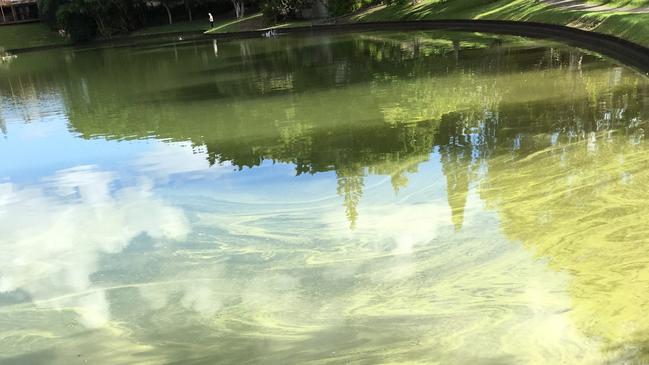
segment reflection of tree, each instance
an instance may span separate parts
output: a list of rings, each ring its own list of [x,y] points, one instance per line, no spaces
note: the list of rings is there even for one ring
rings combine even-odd
[[[355,168],[351,167],[346,167],[337,171],[337,180],[338,184],[337,189],[337,193],[344,198],[344,205],[347,217],[350,223],[351,229],[355,228],[358,215],[357,208],[363,193],[363,188],[364,184],[363,177],[363,168],[359,166]]]
[[[601,100],[600,90],[609,86],[610,73],[594,68],[588,72],[565,73],[577,60],[585,66],[593,59],[553,49],[550,63],[545,48],[492,47],[493,40],[478,38],[467,41],[421,34],[414,35],[281,39],[219,44],[219,58],[214,60],[212,44],[156,48],[156,57],[125,56],[113,50],[88,52],[82,57],[54,60],[41,74],[32,70],[41,61],[27,57],[12,67],[12,78],[45,84],[39,89],[59,88],[67,105],[71,129],[85,138],[132,139],[153,137],[166,141],[188,141],[207,154],[210,166],[226,161],[239,168],[259,166],[265,159],[294,164],[297,174],[336,171],[350,220],[355,221],[365,173],[390,176],[395,193],[407,186],[407,174],[416,172],[418,164],[427,160],[437,144],[447,184],[448,198],[456,228],[461,228],[469,183],[479,161],[503,152],[530,153],[538,149],[537,137],[553,131],[576,134],[593,129],[603,104],[609,111],[622,104],[629,111],[638,111],[637,100]],[[619,113],[611,113],[611,128],[616,128]],[[497,63],[483,56],[490,52],[497,52]],[[0,77],[0,89],[5,87]]]
[[[571,314],[579,328],[590,337],[603,340],[606,351],[613,357],[621,356],[620,361],[632,359],[643,363],[649,361],[646,335],[649,331],[649,321],[645,315],[649,282],[649,265],[645,259],[649,254],[646,243],[649,233],[644,222],[649,214],[646,187],[649,183],[649,155],[643,139],[643,128],[647,110],[643,103],[628,101],[641,100],[647,91],[634,86],[615,90],[603,96],[594,94],[592,104],[566,103],[567,114],[548,106],[528,122],[529,128],[526,133],[508,134],[501,128],[499,139],[510,142],[513,149],[509,154],[499,154],[485,161],[489,165],[481,184],[480,194],[490,207],[499,212],[502,228],[511,240],[521,242],[540,257],[547,259],[550,267],[571,274],[570,290],[574,309]],[[514,108],[505,106],[500,113],[501,122],[512,117]],[[610,72],[611,78],[620,77],[617,69]],[[541,133],[543,126],[552,126],[546,133]],[[528,115],[518,117],[525,122]]]
[[[447,181],[447,198],[452,214],[452,219],[454,225],[457,231],[462,227],[465,207],[468,193],[471,169],[472,151],[473,147],[469,137],[466,132],[467,125],[461,114],[457,113],[450,113],[442,116],[436,137],[440,146],[440,153],[443,171]]]
[[[644,222],[649,214],[649,203],[645,194],[649,179],[649,163],[647,147],[626,142],[627,136],[611,137],[594,133],[572,143],[565,142],[552,146],[530,158],[510,161],[500,158],[491,161],[481,195],[500,215],[503,229],[510,239],[522,242],[540,256],[549,260],[549,265],[554,269],[571,273],[572,282],[570,287],[574,309],[572,316],[580,328],[589,336],[603,339],[607,346],[620,350],[629,345],[638,346],[649,329],[649,321],[645,315],[649,282],[649,265],[645,259],[649,254],[646,237],[649,233]],[[646,344],[641,344],[639,350],[646,354]],[[636,351],[630,346],[625,351]]]
[[[649,265],[644,258],[649,255],[646,243],[649,233],[644,224],[649,205],[645,192],[649,181],[649,152],[644,141],[644,123],[648,118],[646,104],[641,101],[649,90],[627,80],[620,69],[614,69],[597,79],[574,79],[571,89],[579,98],[551,102],[500,103],[497,110],[482,117],[471,116],[467,118],[466,113],[451,113],[442,117],[438,129],[438,136],[443,169],[447,179],[448,197],[456,226],[462,222],[461,216],[473,167],[479,163],[485,166],[479,173],[480,195],[489,207],[499,212],[502,228],[511,240],[521,242],[540,257],[548,260],[550,267],[571,274],[572,316],[579,329],[591,338],[601,339],[608,356],[620,361],[649,362],[649,321],[645,315],[649,282]],[[597,83],[612,86],[609,92],[600,93]],[[478,132],[473,135],[466,133],[467,128]],[[570,62],[575,63],[576,56],[570,56]],[[557,54],[551,57],[556,62]]]

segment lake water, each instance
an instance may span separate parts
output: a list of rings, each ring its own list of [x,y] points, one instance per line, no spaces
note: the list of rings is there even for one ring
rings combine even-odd
[[[644,134],[649,115],[649,82],[641,74],[594,54],[552,42],[460,33],[412,32],[156,44],[27,53],[0,67],[0,364],[582,364],[649,363],[649,147]]]

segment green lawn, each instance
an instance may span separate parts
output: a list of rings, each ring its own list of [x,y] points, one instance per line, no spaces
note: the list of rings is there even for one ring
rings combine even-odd
[[[530,21],[571,26],[617,36],[649,47],[649,14],[624,13],[615,11],[602,12],[571,11],[553,7],[534,0],[423,0],[414,6],[410,3],[401,5],[385,6],[377,6],[355,14],[344,20],[350,22],[376,21],[413,20],[455,19],[480,19]],[[255,14],[240,20],[224,21],[206,33],[221,33],[245,30],[300,26],[309,25],[310,21],[296,21],[273,25],[264,22],[260,14]],[[610,0],[614,1],[633,1],[634,6],[649,4],[649,0]],[[607,0],[592,0],[603,3]]]
[[[30,23],[28,24],[10,25],[0,26],[0,48],[7,49],[23,48],[41,46],[63,44],[67,44],[67,40],[59,36],[58,33],[51,31],[47,26],[42,23]]]
[[[565,25],[617,36],[649,47],[649,14],[626,13],[617,11],[598,12],[572,11],[557,8],[532,0],[422,0],[414,6],[410,3],[390,6],[376,6],[347,17],[342,20],[349,22],[436,19],[483,19],[531,21]],[[240,19],[217,19],[215,27],[208,31],[206,21],[183,22],[167,25],[148,27],[133,33],[133,35],[146,35],[205,30],[209,33],[220,33],[273,28],[311,25],[310,21],[295,21],[272,25],[259,12]],[[47,45],[66,44],[67,41],[41,23],[26,24],[0,27],[0,48],[9,49]],[[621,4],[625,2],[633,6],[646,5],[649,0],[610,0],[610,4]],[[608,0],[591,0],[603,3]]]
[[[266,26],[267,24],[261,13],[256,13],[245,17],[241,19],[228,19],[215,22],[215,27],[205,32],[209,34],[218,33],[234,32],[250,30],[260,29]]]
[[[267,30],[279,28],[306,26],[310,25],[314,22],[307,20],[286,21],[281,23],[273,24],[271,23],[263,17],[262,13],[256,13],[240,19],[232,19],[223,21],[216,23],[214,28],[204,33],[208,34],[221,33],[245,31],[256,30]]]
[[[160,25],[147,27],[136,31],[131,34],[133,35],[151,35],[169,33],[185,32],[202,31],[206,31],[209,27],[209,23],[205,20],[196,20],[191,22],[177,22],[171,25],[167,24]]]
[[[637,14],[617,12],[599,12],[571,11],[560,9],[532,0],[447,0],[443,1],[435,0],[423,0],[415,6],[411,4],[375,7],[350,17],[349,21],[384,21],[393,20],[476,19],[530,21],[571,26],[621,37],[649,47],[649,14]]]
[[[628,7],[632,8],[645,7],[649,7],[649,0],[588,0],[589,3],[605,5],[612,7]]]

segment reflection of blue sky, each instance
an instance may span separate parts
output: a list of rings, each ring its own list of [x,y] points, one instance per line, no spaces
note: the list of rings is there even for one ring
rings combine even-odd
[[[7,133],[0,141],[0,155],[5,156],[0,167],[0,178],[16,183],[36,183],[43,177],[51,175],[58,171],[82,165],[92,165],[105,170],[120,171],[120,180],[128,180],[138,177],[148,176],[159,187],[167,185],[177,189],[181,184],[184,190],[192,190],[229,200],[303,201],[317,198],[320,192],[330,196],[335,194],[335,172],[295,177],[294,166],[266,161],[259,167],[237,171],[226,162],[220,166],[209,167],[205,154],[193,149],[188,143],[163,143],[152,139],[148,140],[121,141],[98,139],[83,139],[70,133],[65,115],[61,113],[44,114],[37,122],[24,123],[24,116],[12,108],[6,108],[2,118],[7,121]]]
[[[73,167],[79,165],[93,164],[106,168],[116,168],[125,161],[151,148],[153,144],[145,142],[122,142],[99,140],[85,140],[74,136],[68,131],[66,118],[62,113],[43,117],[39,120],[29,124],[20,122],[19,116],[14,113],[4,113],[4,118],[7,123],[7,134],[0,141],[0,156],[3,156],[0,168],[0,178],[9,178],[13,181],[33,181],[42,175],[48,175],[58,170]]]
[[[320,192],[328,196],[335,195],[335,172],[295,177],[294,165],[266,161],[259,167],[238,171],[226,162],[219,166],[209,167],[206,155],[194,149],[187,143],[164,143],[153,139],[128,141],[106,140],[102,138],[84,139],[69,133],[65,116],[61,114],[43,117],[40,121],[32,123],[18,123],[20,115],[5,113],[7,124],[7,134],[0,141],[0,155],[5,156],[0,167],[0,178],[16,183],[36,183],[41,177],[51,175],[58,171],[82,165],[93,165],[105,170],[122,171],[120,179],[131,179],[138,176],[148,176],[159,186],[182,187],[186,190],[191,189],[230,200],[302,201],[317,198]]]
[[[24,123],[24,115],[12,108],[5,108],[2,118],[7,121],[7,133],[0,142],[0,155],[9,157],[3,159],[0,171],[0,178],[16,184],[35,184],[43,177],[53,175],[58,171],[84,165],[93,165],[103,170],[120,171],[117,184],[142,177],[150,178],[160,188],[166,186],[175,190],[179,188],[194,195],[202,194],[221,200],[243,202],[297,203],[336,198],[336,173],[332,171],[312,175],[306,174],[295,176],[295,165],[265,161],[258,167],[239,170],[231,166],[226,162],[220,165],[209,167],[205,154],[186,143],[164,143],[153,139],[127,141],[107,140],[102,138],[86,139],[74,135],[68,130],[66,116],[61,113],[44,113],[38,122]],[[429,161],[420,165],[418,173],[409,174],[409,186],[399,194],[401,198],[407,196],[409,190],[416,191],[421,186],[429,185],[433,181],[443,181],[438,157],[433,153]],[[375,201],[388,201],[395,198],[395,194],[385,181],[389,177],[370,175],[365,178],[365,198]],[[166,192],[171,195],[176,194],[172,191]]]
[[[226,164],[222,166],[214,166],[210,169],[219,170],[218,181],[214,179],[196,178],[197,171],[174,175],[169,183],[173,186],[182,185],[186,191],[209,196],[215,199],[248,203],[280,203],[284,204],[313,202],[325,199],[338,199],[336,193],[337,177],[334,171],[324,172],[313,174],[304,174],[296,176],[294,164],[276,163],[267,160],[257,167],[238,170]],[[392,186],[388,182],[391,177],[380,175],[366,175],[363,196],[367,199],[361,199],[361,206],[365,200],[371,200],[375,202],[388,202],[398,199],[407,199],[411,192],[415,192],[423,188],[444,190],[445,178],[442,172],[438,153],[431,153],[429,161],[423,163],[418,166],[418,172],[407,174],[409,185],[397,194],[393,190]],[[162,159],[161,153],[155,158]]]

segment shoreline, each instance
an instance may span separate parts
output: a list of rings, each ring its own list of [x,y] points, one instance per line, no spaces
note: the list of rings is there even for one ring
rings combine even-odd
[[[7,49],[10,54],[15,54],[71,47],[75,47],[80,49],[106,45],[119,46],[142,40],[177,41],[193,41],[205,39],[217,39],[229,40],[262,37],[271,29],[275,35],[295,35],[355,32],[372,32],[388,30],[399,31],[438,30],[472,32],[513,35],[539,39],[550,39],[595,52],[634,68],[644,74],[649,76],[649,48],[633,42],[614,36],[561,25],[533,22],[498,20],[451,19],[443,20],[380,21],[376,22],[357,22],[276,28],[257,30],[217,33],[205,33],[201,31],[178,32],[128,36],[96,41],[81,45],[60,44],[21,48]]]

